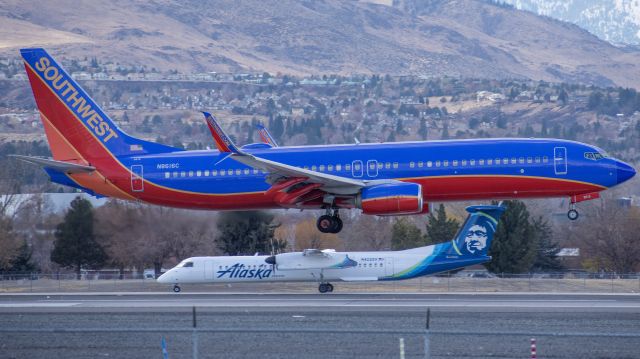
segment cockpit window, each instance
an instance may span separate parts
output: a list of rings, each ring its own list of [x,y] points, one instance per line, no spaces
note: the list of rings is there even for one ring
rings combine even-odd
[[[608,158],[609,156],[604,152],[585,152],[584,155],[585,158],[588,159],[596,161],[604,158]]]
[[[194,265],[194,263],[189,261],[188,262],[184,262],[179,265],[179,267],[193,267]]]

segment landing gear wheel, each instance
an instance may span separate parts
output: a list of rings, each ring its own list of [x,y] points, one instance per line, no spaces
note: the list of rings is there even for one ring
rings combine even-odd
[[[322,293],[327,293],[325,292],[329,291],[329,289],[327,285],[328,284],[321,283],[318,288],[319,292]]]
[[[176,285],[174,285],[173,290],[174,292],[179,293],[181,290],[180,285],[179,287],[176,283]]]
[[[318,218],[317,223],[317,227],[320,232],[325,233],[331,233],[332,229],[333,229],[334,225],[333,217],[332,217],[328,215],[323,215]]]
[[[333,286],[332,284],[328,283],[326,284],[327,288],[328,293],[329,292],[333,292],[334,287]]]
[[[343,222],[339,217],[335,216],[331,217],[334,223],[332,227],[332,229],[331,233],[338,233],[342,230],[343,226]]]
[[[569,219],[573,221],[574,220],[578,219],[579,215],[578,211],[574,209],[572,209],[568,211],[567,215]]]

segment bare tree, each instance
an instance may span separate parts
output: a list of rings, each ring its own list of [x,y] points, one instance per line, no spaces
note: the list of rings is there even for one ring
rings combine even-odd
[[[340,232],[339,237],[344,241],[345,250],[355,251],[384,250],[389,250],[391,246],[391,228],[393,224],[390,217],[382,217],[366,215],[356,215],[344,218],[344,229]]]
[[[18,254],[20,247],[21,243],[13,230],[11,220],[7,216],[2,216],[0,219],[0,268],[8,268],[12,265],[13,260]]]
[[[10,178],[7,178],[6,175],[11,172],[11,168],[4,168],[2,172],[4,175],[0,177],[0,268],[8,268],[11,264],[13,260],[18,254],[21,242],[13,228],[13,221],[15,213],[15,207],[17,199],[17,192],[18,184]]]
[[[318,231],[314,219],[307,219],[297,224],[295,229],[296,243],[295,249],[299,251],[306,249],[331,249],[342,250],[343,246],[342,240],[335,234],[325,234]]]
[[[42,271],[50,271],[54,269],[50,257],[55,239],[53,234],[56,226],[62,219],[59,215],[54,214],[53,205],[47,196],[41,193],[29,195],[29,198],[21,202],[18,206],[14,220],[14,229],[23,234],[31,252],[31,260],[34,265]]]
[[[137,268],[141,270],[147,266],[153,266],[157,275],[165,263],[170,265],[190,256],[215,254],[214,239],[214,226],[209,213],[150,206],[113,200],[100,208],[97,222],[97,230],[99,237],[111,259],[111,263],[122,271],[127,268]]]
[[[575,232],[575,242],[580,244],[581,252],[585,259],[584,264],[594,270],[614,271],[620,273],[627,273],[640,270],[640,264],[638,260],[640,256],[640,209],[633,207],[622,207],[610,200],[602,200],[599,205],[590,207],[588,212],[583,216],[587,219],[579,226],[573,228]]]

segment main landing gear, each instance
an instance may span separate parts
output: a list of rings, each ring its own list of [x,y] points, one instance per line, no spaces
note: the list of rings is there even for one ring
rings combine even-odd
[[[575,204],[572,204],[569,211],[567,213],[568,218],[573,221],[579,218],[579,214],[577,210],[575,208]]]
[[[177,293],[179,293],[181,290],[180,286],[176,284],[175,284],[173,288],[173,291]]]
[[[338,209],[327,209],[327,213],[319,217],[317,221],[317,227],[320,232],[325,233],[339,233],[343,227],[343,223],[338,214]]]
[[[333,286],[332,284],[328,283],[321,283],[318,288],[319,292],[322,293],[333,292],[334,287]]]

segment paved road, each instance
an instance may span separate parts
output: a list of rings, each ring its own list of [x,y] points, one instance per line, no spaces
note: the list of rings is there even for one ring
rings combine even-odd
[[[97,358],[138,358],[161,357],[160,338],[166,336],[170,358],[192,358],[192,306],[197,306],[198,348],[200,358],[399,358],[399,339],[404,338],[407,358],[422,358],[426,307],[431,308],[431,333],[432,358],[527,358],[529,353],[529,337],[537,337],[540,358],[640,358],[640,296],[632,295],[420,294],[339,294],[327,295],[305,294],[226,294],[108,293],[98,294],[78,294],[0,295],[0,358]]]

